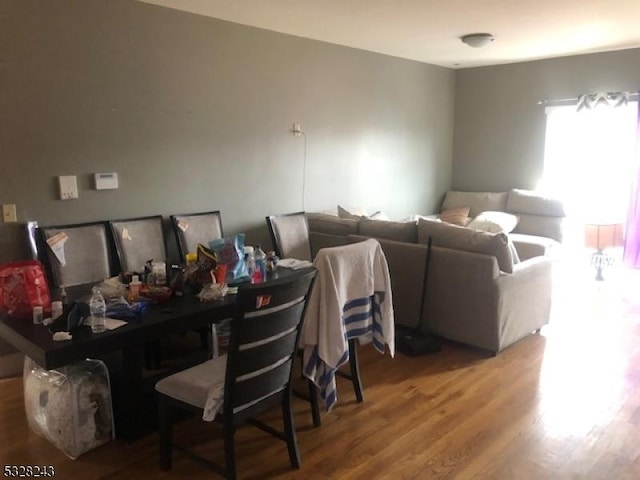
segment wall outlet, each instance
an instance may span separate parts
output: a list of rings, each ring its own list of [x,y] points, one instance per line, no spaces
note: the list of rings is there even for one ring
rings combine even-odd
[[[60,200],[74,199],[78,199],[77,179],[75,175],[68,176],[60,176],[58,177],[60,192]]]
[[[299,136],[300,135],[302,131],[301,129],[301,125],[298,123],[293,123],[292,132],[295,136]]]
[[[15,204],[3,204],[2,207],[2,212],[3,222],[8,223],[13,222],[17,222],[17,213]]]

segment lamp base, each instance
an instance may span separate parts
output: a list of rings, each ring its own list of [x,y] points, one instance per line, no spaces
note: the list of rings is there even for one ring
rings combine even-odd
[[[607,267],[613,265],[614,261],[613,257],[603,252],[603,250],[599,250],[592,254],[591,260],[591,264],[596,270],[596,274],[595,281],[604,281],[603,271]]]

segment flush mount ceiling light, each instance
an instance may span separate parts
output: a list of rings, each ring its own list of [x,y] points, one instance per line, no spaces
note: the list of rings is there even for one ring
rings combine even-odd
[[[474,48],[478,48],[483,47],[494,41],[495,37],[489,33],[475,33],[471,34],[467,34],[459,38],[464,43]]]

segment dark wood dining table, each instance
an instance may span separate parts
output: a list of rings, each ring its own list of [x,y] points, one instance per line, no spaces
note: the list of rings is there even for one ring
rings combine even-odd
[[[19,319],[0,314],[0,337],[27,356],[44,369],[56,369],[89,358],[103,359],[108,366],[111,379],[114,416],[117,437],[132,441],[153,429],[156,417],[154,384],[163,376],[173,373],[172,371],[155,371],[150,373],[145,370],[145,345],[174,333],[201,328],[231,317],[234,312],[236,295],[228,295],[220,300],[203,302],[192,292],[187,291],[183,296],[173,296],[164,302],[153,304],[138,318],[129,320],[126,325],[100,333],[92,333],[89,326],[76,327],[72,331],[72,340],[54,342],[52,329],[42,324],[33,324],[31,320]],[[86,295],[90,290],[89,285],[67,288],[70,301]],[[289,275],[291,270],[280,269],[269,274],[267,281]]]

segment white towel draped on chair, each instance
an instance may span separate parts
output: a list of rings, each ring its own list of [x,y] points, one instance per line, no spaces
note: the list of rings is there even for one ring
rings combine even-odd
[[[392,357],[395,353],[392,296],[387,262],[379,242],[373,238],[362,242],[344,246],[321,249],[314,262],[318,272],[307,308],[300,345],[303,350],[304,374],[317,385],[328,410],[337,402],[335,382],[335,371],[349,359],[348,339],[358,338],[361,344],[373,341],[374,347],[383,354],[387,344]]]

